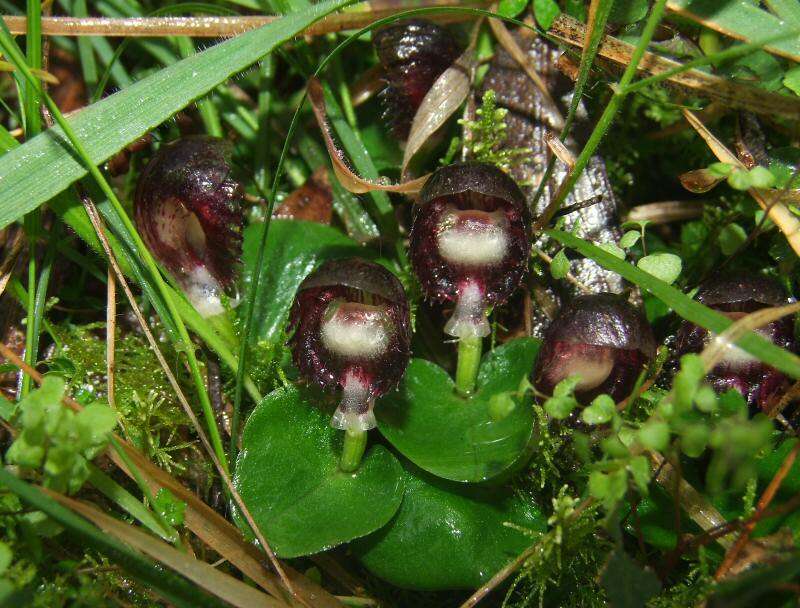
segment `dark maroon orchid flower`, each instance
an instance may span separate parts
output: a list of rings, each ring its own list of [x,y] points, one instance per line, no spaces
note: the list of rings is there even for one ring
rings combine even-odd
[[[740,392],[754,411],[767,410],[788,382],[786,376],[770,366],[764,364],[734,345],[730,345],[726,356],[708,375],[709,382],[719,394],[733,388]],[[737,276],[720,276],[705,282],[700,287],[697,294],[697,300],[734,320],[763,308],[786,305],[790,301],[782,287],[773,280],[754,274]],[[707,330],[685,320],[678,331],[676,347],[678,355],[701,352],[713,337]],[[770,323],[756,331],[775,344],[792,352],[799,351],[794,336],[794,316],[787,316]]]
[[[332,420],[333,427],[349,431],[368,430],[376,425],[373,410],[374,400],[392,388],[402,377],[410,356],[410,312],[404,289],[396,277],[380,265],[359,259],[354,258],[327,262],[301,284],[292,309],[290,322],[293,333],[290,343],[295,363],[304,377],[326,389],[342,388],[342,400]]]
[[[142,173],[135,194],[135,219],[138,229],[152,254],[172,274],[200,314],[207,318],[224,312],[221,299],[224,290],[233,284],[241,254],[243,217],[240,185],[231,178],[231,144],[225,140],[204,136],[194,136],[180,139],[162,146]]]
[[[486,317],[488,307],[503,303],[518,286],[526,271],[530,251],[529,220],[523,194],[513,180],[494,165],[476,163],[453,164],[438,170],[426,182],[416,209],[410,236],[410,254],[412,265],[426,295],[434,301],[453,301],[457,305],[445,328],[447,334],[461,338],[473,338],[489,335],[490,329]]]
[[[447,30],[433,23],[421,20],[410,20],[391,25],[381,29],[374,35],[373,43],[385,75],[387,86],[382,95],[385,105],[385,117],[392,126],[396,136],[402,140],[406,139],[414,116],[426,94],[440,75],[456,60],[459,54],[458,45]]]
[[[656,343],[652,331],[643,314],[619,295],[603,293],[576,297],[564,306],[547,331],[538,357],[533,376],[536,389],[550,396],[559,381],[571,376],[581,376],[574,394],[580,403],[587,404],[599,394],[608,394],[617,402],[628,396],[641,372],[655,357]]]

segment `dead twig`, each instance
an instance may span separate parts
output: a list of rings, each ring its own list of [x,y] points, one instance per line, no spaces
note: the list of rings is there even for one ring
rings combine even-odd
[[[106,356],[107,378],[107,399],[110,406],[116,410],[115,391],[115,361],[116,315],[116,281],[113,269],[109,264],[108,270],[107,285],[106,333]]]
[[[131,37],[189,36],[195,38],[210,38],[231,37],[271,23],[282,17],[272,15],[252,16],[179,16],[114,18],[104,17],[42,17],[42,33],[47,36],[96,36]],[[303,36],[315,36],[348,30],[359,29],[379,19],[390,16],[408,9],[400,7],[366,11],[339,13],[326,17],[303,32]],[[26,16],[1,16],[11,33],[15,35],[24,35],[26,31]],[[471,20],[473,15],[449,13],[425,17],[440,23],[448,23]],[[424,6],[461,6],[458,2],[432,0]]]
[[[800,451],[800,441],[794,447],[785,458],[783,462],[764,492],[758,502],[755,514],[744,527],[743,531],[733,546],[729,549],[715,574],[715,580],[721,580],[736,562],[739,555],[749,541],[750,536],[757,523],[762,519],[767,508],[777,493],[779,489],[795,462]]]
[[[696,69],[691,69],[668,77],[668,82],[696,94],[700,94],[713,102],[718,102],[731,109],[742,109],[765,115],[779,115],[794,119],[800,119],[800,99],[770,92],[756,87],[743,84]],[[582,48],[585,42],[586,26],[580,22],[562,13],[557,17],[548,31],[548,35],[568,44]],[[621,66],[628,66],[635,47],[611,36],[604,36],[598,51],[599,56]],[[657,75],[681,67],[680,63],[646,51],[638,66],[638,70],[648,75]]]

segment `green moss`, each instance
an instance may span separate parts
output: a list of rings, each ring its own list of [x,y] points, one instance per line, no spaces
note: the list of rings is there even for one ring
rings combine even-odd
[[[204,460],[198,457],[199,448],[188,418],[183,410],[173,389],[144,337],[137,333],[127,332],[118,337],[115,348],[115,405],[121,416],[124,434],[138,448],[165,470],[179,474],[186,473],[192,464]],[[58,371],[66,376],[74,395],[85,404],[96,399],[107,399],[105,324],[97,323],[84,325],[62,324],[54,328],[59,345],[50,361]],[[191,396],[194,390],[184,368],[177,364],[179,360],[174,350],[163,342],[161,348],[167,361],[175,363],[173,370],[187,396]]]

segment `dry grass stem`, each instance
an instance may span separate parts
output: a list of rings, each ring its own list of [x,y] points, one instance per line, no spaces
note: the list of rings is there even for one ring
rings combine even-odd
[[[695,69],[691,69],[672,76],[667,81],[695,94],[699,94],[714,102],[719,102],[731,109],[742,109],[765,115],[778,115],[797,120],[800,119],[800,98],[769,92],[756,87],[742,84]],[[557,17],[548,33],[560,41],[579,47],[583,47],[587,26],[563,13]],[[604,36],[598,52],[599,56],[621,66],[627,66],[630,62],[634,47],[611,36]],[[638,67],[639,71],[649,75],[656,75],[680,67],[680,63],[646,51]]]
[[[111,18],[107,17],[42,17],[42,34],[48,36],[87,36],[142,37],[185,36],[197,38],[214,38],[231,37],[276,21],[281,17],[272,15],[252,16],[180,16]],[[317,36],[347,30],[359,29],[379,19],[407,10],[406,8],[388,8],[377,10],[339,13],[328,16],[305,30],[303,36]],[[13,35],[24,35],[26,31],[26,16],[1,16]],[[441,23],[450,23],[473,19],[472,15],[450,13],[438,15],[430,15],[425,18]],[[424,6],[462,6],[455,1],[428,1]]]

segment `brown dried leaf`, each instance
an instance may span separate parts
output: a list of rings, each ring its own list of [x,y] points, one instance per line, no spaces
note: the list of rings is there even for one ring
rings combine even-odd
[[[327,167],[320,167],[309,177],[303,185],[288,195],[274,211],[273,217],[281,219],[289,219],[309,221],[324,224],[331,224],[333,196],[328,178]]]
[[[373,191],[384,191],[411,194],[417,194],[429,177],[428,175],[410,181],[393,184],[386,178],[381,178],[381,182],[374,182],[361,177],[352,171],[345,160],[346,157],[344,151],[338,148],[334,140],[332,130],[327,117],[322,86],[318,78],[312,77],[307,84],[308,96],[327,148],[332,161],[333,169],[342,186],[349,191],[357,194],[361,194]]]
[[[713,173],[707,169],[703,168],[686,172],[680,175],[679,179],[684,188],[689,191],[695,193],[704,193],[709,191],[715,187],[725,179]]]
[[[425,96],[418,109],[413,119],[405,149],[402,164],[401,175],[406,176],[408,165],[414,156],[424,145],[445,123],[458,109],[466,99],[470,90],[471,76],[475,66],[474,50],[471,45],[453,64],[439,76]]]

